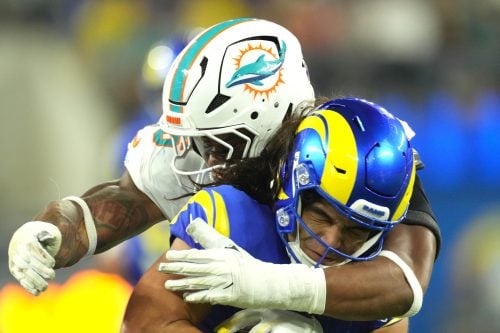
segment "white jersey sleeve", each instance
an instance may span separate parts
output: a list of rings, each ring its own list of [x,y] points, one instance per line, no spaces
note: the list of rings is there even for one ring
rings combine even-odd
[[[171,168],[171,163],[175,154],[172,144],[172,137],[161,130],[157,124],[147,126],[140,130],[128,146],[128,150],[125,159],[125,166],[138,189],[147,195],[162,211],[168,220],[174,217],[187,201],[190,197],[189,194],[193,194],[195,190],[194,184],[188,176],[178,175]],[[203,160],[197,153],[190,149],[182,162],[189,166],[193,169],[199,169],[204,162]]]

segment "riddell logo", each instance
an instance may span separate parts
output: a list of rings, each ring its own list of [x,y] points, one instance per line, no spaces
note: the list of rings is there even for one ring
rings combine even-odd
[[[273,51],[273,47],[266,48],[261,41],[257,44],[248,43],[245,49],[240,50],[238,55],[234,58],[236,70],[232,77],[226,84],[226,88],[230,88],[239,85],[244,85],[244,90],[252,94],[254,99],[259,96],[264,95],[268,98],[270,94],[274,93],[279,85],[285,83],[283,80],[282,67],[285,59],[286,49],[286,45],[283,41],[278,55]]]
[[[385,213],[384,212],[373,207],[371,207],[365,204],[364,206],[363,204],[363,210],[367,211],[369,213],[380,217],[384,216]]]

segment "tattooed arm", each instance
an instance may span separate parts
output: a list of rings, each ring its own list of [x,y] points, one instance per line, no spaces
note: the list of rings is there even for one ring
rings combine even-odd
[[[112,181],[97,185],[89,190],[81,196],[90,208],[95,224],[97,232],[97,244],[96,253],[100,253],[137,234],[157,223],[165,219],[161,211],[145,194],[138,190],[126,171],[119,180]],[[61,248],[55,257],[56,261],[55,268],[72,265],[81,259],[88,250],[88,239],[83,218],[82,209],[72,201],[61,200],[52,202],[47,206],[43,212],[36,216],[35,220],[50,222],[58,227],[62,235]]]
[[[94,222],[97,236],[96,253],[102,252],[114,246],[120,242],[137,234],[154,224],[165,219],[160,209],[143,193],[137,189],[128,173],[126,171],[119,180],[104,183],[96,186],[82,195],[81,199],[76,198],[80,203],[70,200],[61,200],[50,202],[44,210],[36,216],[33,221],[27,222],[17,229],[11,239],[9,246],[9,269],[12,274],[26,290],[33,294],[37,295],[48,287],[47,281],[55,277],[55,268],[71,266],[84,257],[89,248],[89,238],[85,224],[84,209],[87,209]]]

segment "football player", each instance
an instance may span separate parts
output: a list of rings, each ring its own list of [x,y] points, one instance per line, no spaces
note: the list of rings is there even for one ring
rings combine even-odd
[[[228,238],[220,237],[222,247],[229,247],[229,254],[214,250],[205,250],[214,254],[209,264],[203,251],[194,250],[168,253],[168,258],[179,259],[185,262],[162,264],[163,256],[158,259],[161,271],[193,276],[179,280],[175,275],[167,274],[166,286],[173,291],[187,290],[186,299],[226,304],[224,296],[231,296],[233,305],[242,308],[258,305],[273,309],[291,309],[316,314],[325,313],[326,287],[323,269],[331,266],[340,267],[350,261],[367,261],[380,254],[391,258],[387,251],[381,252],[385,236],[406,216],[416,174],[412,149],[402,123],[380,106],[361,99],[344,98],[328,102],[300,122],[295,136],[296,122],[286,122],[271,139],[259,158],[234,161],[217,174],[217,186],[207,187],[195,194],[171,223],[171,233],[175,238],[171,249],[203,248],[191,235],[204,232],[202,226],[210,226]],[[165,277],[154,264],[140,280],[131,297],[124,319],[124,331],[187,331],[195,327],[204,332],[216,331],[222,321],[230,320],[232,328],[240,322],[230,318],[239,309],[218,305],[185,303],[181,294],[162,289]],[[367,321],[345,321],[322,315],[303,320],[320,331],[320,326],[326,332],[370,332],[394,322],[391,317]],[[269,184],[280,169],[282,170],[274,217]],[[200,277],[200,266],[211,266],[215,274]],[[246,290],[240,288],[239,279],[248,282]],[[239,175],[236,184],[231,184],[234,174]],[[289,256],[296,264],[290,264]],[[256,182],[257,177],[265,180]]]
[[[258,156],[272,133],[283,120],[300,107],[301,101],[313,99],[314,95],[298,39],[285,28],[269,21],[258,19],[237,19],[220,23],[203,31],[189,43],[177,58],[166,78],[163,95],[164,114],[158,124],[143,128],[130,144],[125,161],[126,170],[120,179],[96,185],[80,196],[71,196],[51,202],[33,220],[22,225],[13,235],[9,245],[9,270],[26,290],[36,295],[47,289],[47,281],[54,278],[56,268],[71,266],[86,256],[102,252],[159,222],[174,216],[212,171],[216,171],[225,158]],[[413,291],[400,267],[386,258],[377,258],[369,262],[342,266],[326,275],[328,295],[324,312],[346,320],[383,318],[408,312],[414,302]],[[422,289],[426,289],[439,246],[439,230],[421,184],[417,176],[409,211],[403,223],[397,226],[386,240],[384,247],[398,254],[414,272]],[[198,141],[204,135],[217,142],[223,150],[198,144],[198,152],[194,150],[193,141]],[[240,142],[234,146],[224,140],[224,134],[240,137]],[[353,281],[352,276],[365,276],[363,280]],[[188,135],[203,135],[194,140]]]

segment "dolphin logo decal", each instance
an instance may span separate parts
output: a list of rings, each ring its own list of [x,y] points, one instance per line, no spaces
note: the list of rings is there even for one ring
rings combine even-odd
[[[261,81],[273,75],[282,67],[285,57],[286,49],[286,45],[283,40],[281,44],[281,49],[279,53],[279,58],[274,60],[265,60],[263,55],[259,56],[255,62],[245,65],[241,67],[235,72],[230,80],[225,84],[226,88],[241,84],[249,83],[254,85],[261,86],[264,84]]]

